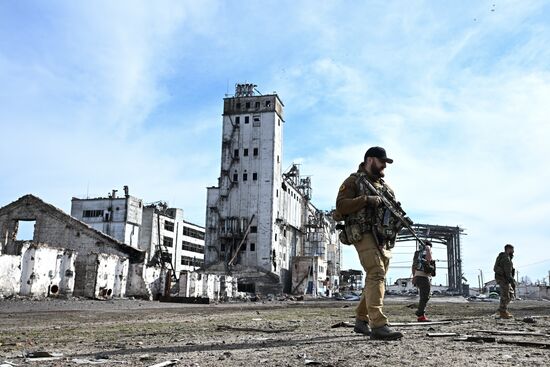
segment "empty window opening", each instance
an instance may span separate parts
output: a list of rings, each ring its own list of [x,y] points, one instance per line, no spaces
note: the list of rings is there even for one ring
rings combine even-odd
[[[250,243],[250,244],[249,248],[251,252],[254,252],[255,250],[255,243]]]
[[[245,108],[249,109],[251,105],[250,102],[246,102],[245,104]]]
[[[235,124],[238,124],[236,125],[240,124],[240,116],[236,116],[238,117],[235,117]]]
[[[34,235],[36,220],[19,220],[17,223],[16,229],[17,233],[16,238],[17,241],[32,241],[34,237]]]
[[[251,226],[250,229],[250,233],[257,233],[257,226]]]
[[[238,283],[238,291],[240,292],[255,293],[255,284],[253,283]]]
[[[102,217],[104,211],[102,210],[84,210],[83,213],[83,217]]]
[[[265,102],[265,106],[268,107],[271,105],[271,101],[267,100]]]
[[[255,122],[260,122],[260,115],[254,115],[253,118]]]
[[[173,245],[173,238],[165,236],[163,236],[163,245],[166,247],[172,247]]]
[[[245,124],[248,124],[249,122],[249,116],[245,116]]]
[[[240,150],[236,149],[234,151],[234,157],[238,157],[239,155],[239,151]]]
[[[254,172],[252,178],[255,182],[257,179],[257,174],[258,173]]]
[[[248,156],[248,150],[246,147],[243,151],[243,155],[246,156]]]
[[[237,104],[236,102],[236,107],[237,109],[241,109],[241,104],[239,101]]]
[[[173,232],[174,230],[174,222],[168,221],[164,221],[164,228],[165,230]]]
[[[260,102],[258,101],[256,102],[255,103],[255,108],[260,108]]]
[[[254,156],[258,156],[258,148],[253,148],[253,154]]]
[[[247,177],[248,177],[247,173],[243,173],[243,181],[247,181]]]
[[[238,181],[238,175],[239,174],[235,173],[233,175],[233,181],[236,182]]]

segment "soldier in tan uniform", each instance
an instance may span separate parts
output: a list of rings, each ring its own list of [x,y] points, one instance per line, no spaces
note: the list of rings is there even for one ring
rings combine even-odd
[[[336,212],[343,217],[346,223],[345,228],[345,233],[348,243],[353,243],[357,251],[361,263],[366,273],[366,280],[359,304],[356,310],[356,321],[354,331],[366,335],[370,335],[371,339],[397,340],[403,337],[402,333],[391,330],[388,326],[388,320],[382,311],[385,288],[385,278],[389,265],[391,250],[395,243],[396,234],[387,225],[382,228],[380,224],[384,212],[381,206],[381,199],[376,193],[370,192],[362,181],[366,179],[381,193],[394,199],[394,193],[383,180],[386,163],[393,163],[392,159],[388,158],[384,149],[380,147],[370,147],[365,154],[364,160],[359,166],[358,171],[349,176],[340,187],[336,202]],[[394,229],[398,232],[401,227]],[[389,223],[395,222],[385,220]]]

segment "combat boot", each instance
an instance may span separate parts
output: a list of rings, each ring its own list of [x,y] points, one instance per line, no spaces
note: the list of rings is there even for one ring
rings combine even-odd
[[[393,331],[386,325],[377,328],[373,328],[370,337],[371,339],[380,340],[396,340],[400,339],[404,336],[401,332]]]
[[[354,332],[358,333],[368,336],[372,335],[371,334],[371,329],[368,324],[368,321],[362,320],[357,319],[355,323],[354,330]]]
[[[513,315],[507,311],[499,311],[500,318],[503,319],[509,319],[513,318]]]

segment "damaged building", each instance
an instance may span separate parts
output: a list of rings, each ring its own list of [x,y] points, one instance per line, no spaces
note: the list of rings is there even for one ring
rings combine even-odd
[[[175,275],[183,271],[193,271],[201,267],[204,261],[204,227],[185,221],[183,217],[183,210],[178,208],[169,208],[166,202],[160,201],[148,204],[144,204],[142,200],[130,195],[128,186],[123,186],[124,196],[117,195],[117,190],[113,190],[107,197],[91,198],[82,199],[73,197],[71,204],[71,215],[98,230],[132,247],[145,252],[145,260],[148,265],[165,268]]]
[[[46,296],[80,296],[94,298],[105,298],[131,296],[150,298],[155,291],[147,278],[148,271],[144,263],[145,252],[124,243],[90,226],[32,195],[26,195],[0,209],[0,295],[5,297],[16,295],[41,297]],[[21,229],[26,224],[33,232],[21,237]]]
[[[237,278],[239,291],[264,294],[296,293],[325,294],[330,287],[337,286],[341,261],[341,250],[334,222],[327,212],[317,209],[311,202],[311,179],[300,175],[299,165],[294,164],[284,173],[282,167],[283,141],[283,104],[277,94],[256,95],[253,84],[237,84],[235,96],[224,99],[221,153],[221,167],[218,185],[207,188],[207,204],[204,273],[230,274]]]

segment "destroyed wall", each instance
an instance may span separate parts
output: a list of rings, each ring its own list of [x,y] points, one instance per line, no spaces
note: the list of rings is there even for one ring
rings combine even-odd
[[[182,297],[195,297],[208,298],[215,301],[222,300],[228,300],[237,296],[237,279],[227,275],[205,274],[195,272],[181,271],[179,279],[179,288],[178,295]]]
[[[297,256],[292,259],[292,294],[310,294],[313,296],[321,295],[325,291],[326,267],[326,262],[320,256]]]
[[[73,294],[74,280],[74,261],[76,254],[72,251],[56,248],[52,248],[41,245],[37,245],[27,242],[21,246],[22,256],[12,255],[0,255],[0,295],[4,297],[16,295],[37,297],[56,296],[69,296]]]
[[[115,291],[115,273],[120,281],[117,292],[124,294],[123,286],[127,277],[127,265],[116,265],[119,261],[142,262],[144,257],[142,252],[125,245],[77,220],[56,208],[31,195],[27,195],[0,209],[0,254],[21,257],[21,279],[20,290],[24,295],[51,294],[51,287],[61,292],[73,293],[74,287],[74,295],[89,296],[93,297]],[[16,239],[20,221],[34,221],[35,225],[29,250],[24,250],[24,243]],[[106,262],[111,274],[106,276],[98,266]],[[13,283],[13,278],[3,283]],[[4,258],[3,262],[12,263]]]

